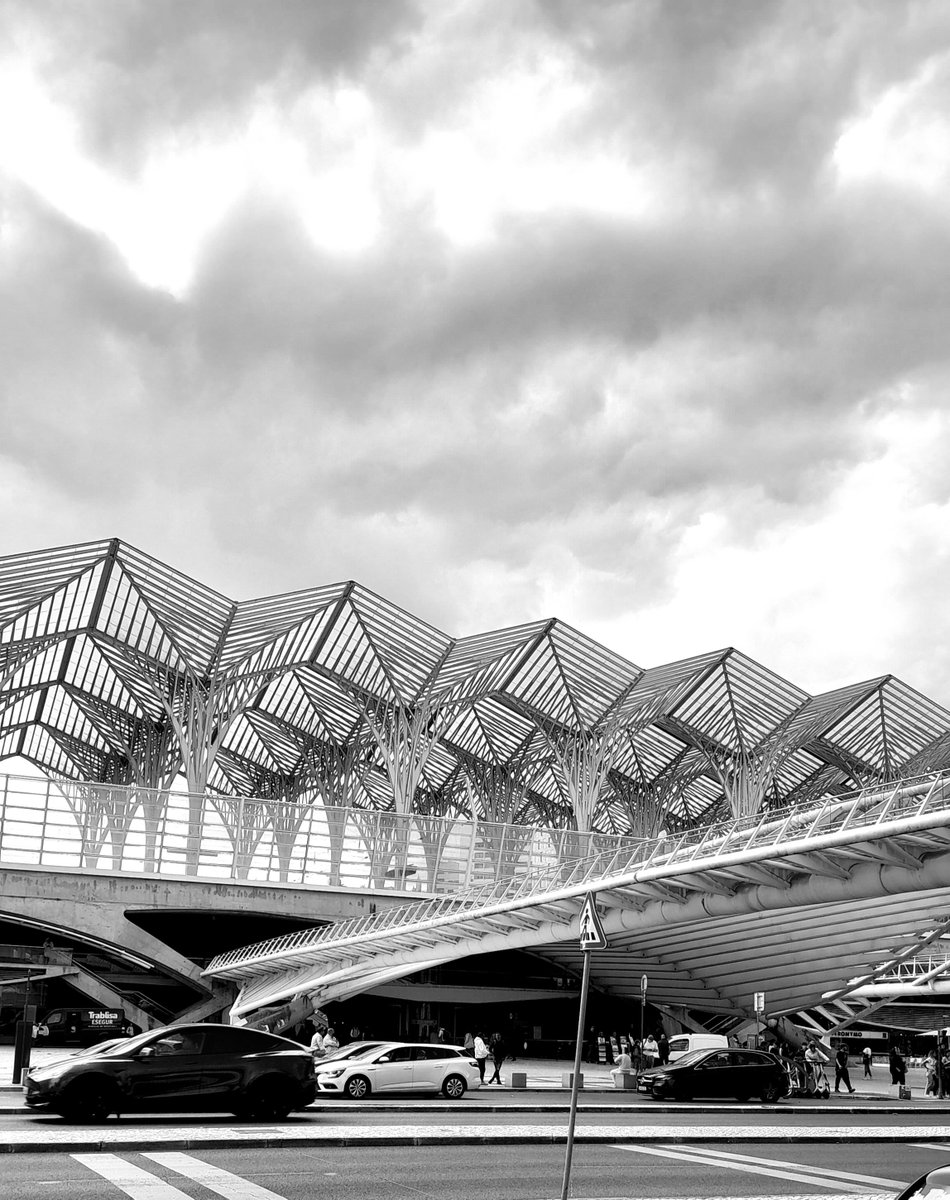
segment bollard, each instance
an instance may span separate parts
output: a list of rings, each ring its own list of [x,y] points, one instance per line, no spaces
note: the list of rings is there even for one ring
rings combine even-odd
[[[574,1072],[562,1073],[562,1087],[570,1090],[573,1086]],[[583,1090],[584,1084],[584,1078],[583,1074],[579,1074],[578,1079],[578,1088]]]
[[[525,1089],[527,1086],[527,1076],[526,1072],[510,1072],[510,1086],[514,1089]]]

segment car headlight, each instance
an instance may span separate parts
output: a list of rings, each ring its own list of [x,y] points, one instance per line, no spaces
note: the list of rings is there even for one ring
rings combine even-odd
[[[341,1077],[345,1072],[346,1068],[338,1068],[319,1072],[318,1073],[318,1078],[326,1078],[335,1079]]]

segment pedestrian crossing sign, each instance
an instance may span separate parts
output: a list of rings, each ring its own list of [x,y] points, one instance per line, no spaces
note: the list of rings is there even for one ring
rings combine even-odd
[[[580,946],[582,950],[603,949],[607,948],[607,941],[600,918],[597,912],[593,893],[587,893],[580,916]]]

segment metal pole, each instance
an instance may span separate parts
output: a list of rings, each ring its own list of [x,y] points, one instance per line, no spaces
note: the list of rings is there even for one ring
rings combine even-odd
[[[590,950],[585,950],[580,1000],[579,1013],[571,1096],[569,1123],[567,1139],[561,1200],[567,1200],[569,1188],[578,1095],[587,1000],[590,972],[590,964],[591,954]]]

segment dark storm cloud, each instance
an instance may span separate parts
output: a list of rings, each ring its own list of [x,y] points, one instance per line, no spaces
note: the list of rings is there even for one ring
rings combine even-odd
[[[136,167],[151,138],[179,135],[208,122],[227,128],[243,125],[260,99],[288,100],[317,82],[358,72],[377,47],[395,54],[418,26],[419,18],[414,0],[165,0],[1,0],[0,11],[8,28],[16,28],[21,42],[37,46],[41,65],[53,95],[82,118],[84,138],[93,151],[111,163]]]
[[[114,2],[14,4],[5,4],[55,100],[68,106],[98,165],[134,181],[152,151],[242,130],[262,107],[285,116],[310,163],[335,150],[314,112],[294,125],[299,106],[343,80],[365,97],[381,229],[360,251],[317,244],[299,198],[259,180],[234,197],[203,240],[192,281],[175,299],[141,283],[105,235],[62,217],[23,188],[8,192],[13,268],[0,280],[6,377],[0,389],[6,435],[1,453],[61,499],[71,525],[8,526],[4,550],[119,533],[225,591],[248,595],[353,575],[448,630],[534,618],[575,572],[579,610],[555,613],[580,625],[674,601],[679,552],[710,519],[724,547],[754,551],[778,532],[820,522],[844,483],[890,452],[888,419],[939,414],[948,372],[944,333],[950,320],[946,195],[874,176],[842,182],[832,157],[838,136],[891,85],[912,80],[950,40],[946,6],[737,2],[468,4]],[[473,143],[496,76],[571,92],[574,100],[529,149],[583,170],[589,154],[605,154],[644,184],[630,204],[586,205],[559,194],[557,172],[545,202],[523,207],[502,195],[482,234],[460,242],[448,233],[428,183],[404,178],[423,158],[438,173],[440,144]],[[921,470],[916,504],[945,500],[945,473]],[[940,586],[915,577],[906,594],[939,595]],[[545,124],[544,89],[534,111],[510,121]],[[935,456],[947,434],[937,423],[928,444]],[[483,134],[489,156],[505,122]],[[711,640],[743,642],[733,630]]]

